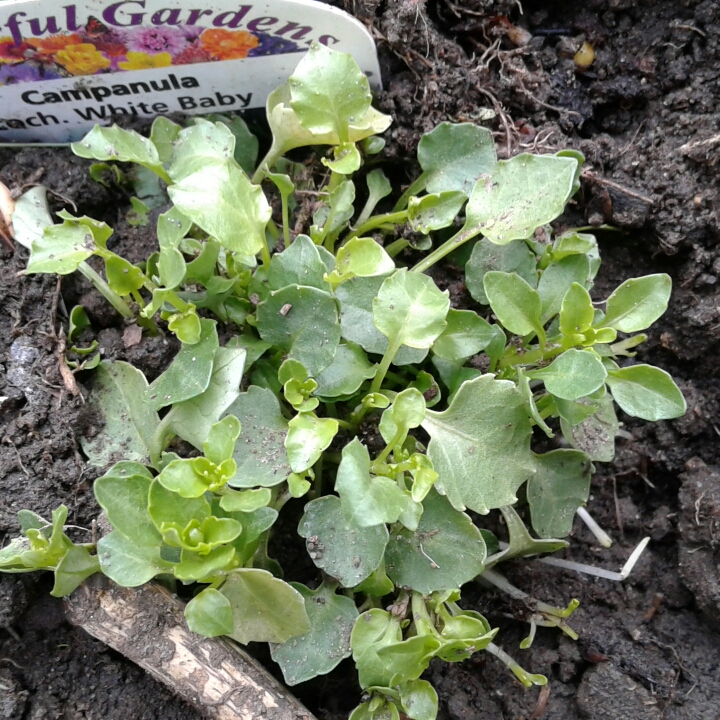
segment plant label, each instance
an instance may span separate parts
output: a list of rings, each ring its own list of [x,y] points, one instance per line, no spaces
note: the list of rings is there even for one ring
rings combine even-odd
[[[347,13],[312,0],[269,0],[244,4],[235,0],[87,0],[63,3],[53,0],[0,0],[0,142],[65,142],[77,140],[96,124],[108,125],[122,116],[150,117],[173,113],[198,114],[264,107],[268,94],[287,79],[312,41],[352,54],[374,88],[380,88],[380,75],[374,41],[363,25]]]

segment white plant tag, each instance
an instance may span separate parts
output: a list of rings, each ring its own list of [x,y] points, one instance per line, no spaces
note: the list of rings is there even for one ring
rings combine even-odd
[[[0,0],[0,142],[67,142],[79,139],[95,124],[107,125],[124,114],[150,118],[176,112],[198,114],[264,107],[268,94],[286,81],[313,40],[352,55],[375,89],[380,88],[380,73],[374,41],[363,25],[349,14],[313,0],[269,0],[243,3],[233,0],[66,0]]]

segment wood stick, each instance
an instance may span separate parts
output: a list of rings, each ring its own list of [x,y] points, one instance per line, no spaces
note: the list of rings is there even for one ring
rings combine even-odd
[[[86,631],[142,667],[195,707],[206,717],[215,720],[315,720],[314,716],[255,660],[227,638],[208,639],[193,633],[187,627],[183,613],[183,604],[160,585],[153,583],[137,588],[122,588],[101,575],[94,575],[66,600],[66,614],[70,622]]]

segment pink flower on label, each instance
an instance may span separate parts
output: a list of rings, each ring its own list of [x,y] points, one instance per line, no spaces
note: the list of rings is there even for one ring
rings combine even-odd
[[[168,27],[142,27],[128,33],[126,46],[129,51],[142,52],[149,54],[166,53],[176,55],[188,46],[188,40],[186,34],[180,29]]]

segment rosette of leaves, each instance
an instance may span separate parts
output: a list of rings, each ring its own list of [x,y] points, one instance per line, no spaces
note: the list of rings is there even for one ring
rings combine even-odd
[[[270,96],[267,111],[274,142],[267,156],[257,165],[257,143],[241,120],[196,120],[186,128],[159,118],[149,138],[118,128],[96,128],[73,149],[83,157],[138,164],[162,180],[172,207],[157,218],[158,251],[135,267],[107,248],[112,230],[95,220],[65,216],[54,226],[41,202],[19,202],[18,229],[31,251],[28,272],[83,272],[122,313],[158,333],[157,317],[182,340],[171,366],[151,383],[128,363],[102,361],[94,372],[90,402],[105,422],[96,436],[82,440],[89,463],[108,469],[95,485],[96,496],[114,530],[93,547],[73,545],[62,532],[63,512],[49,524],[31,514],[21,517],[24,536],[0,552],[0,569],[16,572],[39,568],[55,570],[59,595],[97,569],[124,586],[167,575],[195,587],[186,612],[189,627],[206,636],[228,635],[240,642],[266,640],[290,685],[328,672],[352,654],[366,698],[353,713],[354,720],[406,717],[433,720],[438,696],[421,676],[433,657],[452,663],[484,650],[504,660],[522,683],[542,683],[545,678],[527,673],[492,642],[496,632],[481,615],[461,606],[461,587],[507,560],[565,548],[576,510],[587,502],[594,462],[612,460],[619,423],[615,408],[643,420],[669,420],[685,413],[685,400],[667,372],[631,359],[646,330],[667,309],[671,278],[661,274],[629,279],[604,299],[591,296],[600,261],[595,237],[573,229],[554,236],[551,225],[577,188],[582,157],[574,153],[497,160],[490,131],[473,125],[444,123],[422,138],[418,153],[422,174],[388,212],[375,212],[391,188],[380,166],[365,173],[364,162],[380,148],[389,119],[373,109],[366,79],[351,57],[314,45],[285,85]],[[298,532],[319,575],[310,586],[291,581],[266,551],[275,520],[290,500],[303,504]],[[466,285],[474,304],[461,310],[424,270],[467,242]],[[323,159],[326,185],[281,155],[304,146],[330,147]],[[435,248],[414,267],[408,267],[402,251],[410,242],[394,235],[405,225]],[[552,625],[573,636],[565,621],[568,611],[539,605],[531,623]],[[502,512],[509,536],[503,550],[481,521],[490,510]],[[312,217],[296,235],[297,209],[309,189],[317,199]],[[572,446],[535,452],[533,428]],[[182,458],[172,450],[178,437],[200,452]],[[515,510],[520,498],[528,505],[532,535]],[[93,254],[105,262],[105,279],[85,263]],[[266,190],[280,199],[274,219]]]

